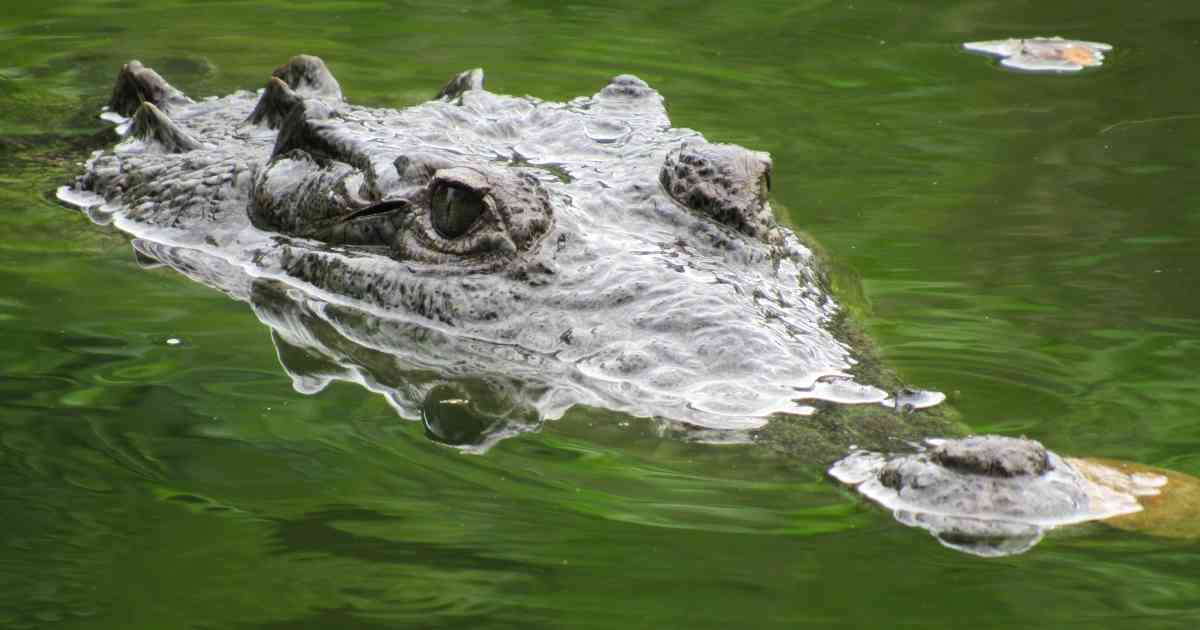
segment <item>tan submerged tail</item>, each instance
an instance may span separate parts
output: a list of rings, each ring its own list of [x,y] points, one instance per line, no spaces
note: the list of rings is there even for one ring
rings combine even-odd
[[[1099,458],[1069,458],[1068,461],[1093,482],[1124,492],[1130,491],[1127,487],[1114,487],[1114,478],[1110,472],[1116,470],[1125,481],[1117,480],[1116,484],[1124,484],[1132,480],[1139,480],[1157,486],[1157,493],[1143,494],[1137,497],[1143,509],[1138,512],[1105,519],[1104,523],[1123,530],[1139,532],[1158,537],[1192,540],[1200,539],[1200,478],[1170,470],[1118,460]]]

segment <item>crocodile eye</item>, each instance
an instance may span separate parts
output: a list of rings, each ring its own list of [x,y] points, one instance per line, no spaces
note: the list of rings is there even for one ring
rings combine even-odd
[[[472,227],[483,213],[485,207],[482,195],[472,190],[448,184],[436,187],[431,197],[432,215],[432,223],[438,234],[444,238],[452,240],[461,237]]]

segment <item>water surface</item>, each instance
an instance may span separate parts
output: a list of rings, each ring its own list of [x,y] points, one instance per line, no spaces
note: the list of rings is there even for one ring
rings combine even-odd
[[[594,92],[616,73],[636,73],[665,95],[674,124],[774,154],[774,204],[862,279],[869,328],[888,362],[910,383],[945,391],[973,429],[1034,437],[1060,453],[1120,458],[1200,476],[1200,193],[1195,185],[1200,122],[1193,61],[1200,52],[1200,7],[1185,3],[907,2],[604,3],[220,2],[126,0],[115,2],[6,3],[0,24],[0,515],[0,626],[105,628],[482,627],[1071,627],[1193,628],[1200,620],[1200,544],[1090,526],[1060,530],[1026,555],[986,561],[952,552],[823,479],[819,471],[745,447],[703,446],[660,438],[647,422],[587,408],[472,457],[438,445],[379,396],[347,383],[302,396],[280,367],[269,333],[245,305],[168,270],[140,270],[125,238],[47,200],[89,152],[113,141],[96,114],[121,63],[140,58],[194,97],[257,87],[274,67],[299,51],[324,56],[353,102],[398,107],[428,99],[452,73],[482,64],[491,90],[558,100]],[[962,41],[1054,34],[1114,44],[1103,69],[1063,77],[1019,75],[957,49]]]

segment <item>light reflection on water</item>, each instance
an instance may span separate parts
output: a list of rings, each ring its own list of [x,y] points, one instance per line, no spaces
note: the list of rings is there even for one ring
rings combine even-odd
[[[268,333],[245,306],[165,270],[139,270],[124,239],[44,201],[88,151],[108,143],[92,116],[120,63],[131,57],[172,69],[172,79],[196,95],[258,85],[269,69],[299,50],[323,55],[357,102],[396,106],[423,99],[454,71],[485,64],[492,89],[558,99],[592,91],[616,72],[638,73],[665,94],[675,123],[774,154],[776,199],[837,258],[863,276],[871,330],[889,361],[911,382],[946,391],[974,429],[1028,435],[1068,454],[1117,457],[1200,475],[1199,299],[1193,290],[1200,220],[1193,151],[1200,125],[1188,118],[1107,128],[1116,123],[1189,113],[1194,108],[1192,55],[1200,8],[1099,3],[1086,13],[1051,3],[944,2],[917,6],[868,1],[726,4],[680,8],[488,5],[463,10],[366,2],[227,3],[217,12],[186,1],[7,7],[0,79],[0,375],[0,627],[132,627],[297,625],[547,627],[679,626],[1083,626],[1192,627],[1200,620],[1196,542],[1159,539],[1095,525],[1058,530],[1028,555],[986,562],[948,552],[807,470],[742,447],[718,448],[660,439],[649,425],[586,408],[476,458],[430,443],[419,424],[400,420],[383,400],[355,386],[334,383],[315,396],[299,396],[280,367]],[[1115,43],[1103,71],[1072,77],[1030,77],[1008,73],[956,49],[961,41],[1053,32]]]

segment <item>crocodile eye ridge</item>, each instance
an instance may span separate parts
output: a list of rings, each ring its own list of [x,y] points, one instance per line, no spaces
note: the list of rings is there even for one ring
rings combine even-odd
[[[748,235],[770,241],[777,236],[777,225],[769,203],[772,163],[768,154],[733,145],[688,141],[675,148],[665,156],[659,179],[666,193],[683,206]]]

